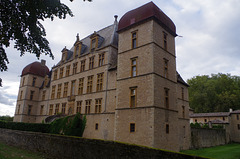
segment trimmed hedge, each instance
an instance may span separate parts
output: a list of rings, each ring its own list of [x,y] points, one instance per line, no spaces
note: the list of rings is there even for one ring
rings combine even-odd
[[[0,121],[0,128],[3,128],[15,130],[28,131],[45,133],[58,134],[73,136],[77,136],[82,137],[85,128],[86,122],[86,116],[83,117],[83,119],[81,119],[81,115],[79,113],[74,116],[69,116],[62,118],[56,120],[49,124],[39,123],[30,123],[14,122]]]
[[[50,131],[50,126],[52,125],[48,124],[34,123],[28,123],[16,122],[12,122],[0,121],[0,128],[12,129],[13,130],[30,131],[36,132],[49,133]]]

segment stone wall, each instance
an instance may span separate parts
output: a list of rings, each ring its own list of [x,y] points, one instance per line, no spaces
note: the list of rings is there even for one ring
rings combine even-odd
[[[78,159],[85,158],[89,159],[96,158],[116,158],[114,159],[121,158],[136,158],[147,159],[161,158],[176,159],[174,158],[183,159],[190,159],[194,158],[199,159],[202,157],[196,157],[179,153],[172,152],[155,149],[133,145],[110,141],[90,139],[74,137],[70,137],[57,135],[53,135],[40,133],[19,131],[6,129],[0,129],[0,141],[2,141],[9,145],[11,145],[27,149],[32,151],[36,151],[41,152],[47,155],[52,158],[63,159]]]
[[[210,147],[214,146],[227,144],[229,142],[226,137],[226,131],[223,129],[203,129],[191,128],[191,148],[193,149],[197,149],[206,147]]]

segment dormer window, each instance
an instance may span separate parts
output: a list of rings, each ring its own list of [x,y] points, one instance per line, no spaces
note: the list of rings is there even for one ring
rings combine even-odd
[[[62,62],[65,62],[67,58],[68,49],[67,51],[66,46],[62,51]]]
[[[95,51],[96,47],[97,49],[97,37],[93,39],[92,38],[91,45],[91,50],[92,52]]]
[[[75,58],[79,56],[80,56],[81,50],[82,42],[79,41],[79,36],[77,33],[77,38],[75,44],[74,45],[75,47],[74,52],[74,56],[73,57]]]

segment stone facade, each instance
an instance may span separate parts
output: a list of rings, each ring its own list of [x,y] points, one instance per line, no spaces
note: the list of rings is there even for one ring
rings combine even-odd
[[[23,69],[20,86],[14,121],[19,122],[30,122],[39,123],[47,117],[58,113],[69,114],[74,114],[78,112],[87,116],[87,124],[84,132],[83,137],[118,141],[177,151],[190,148],[189,106],[188,99],[188,86],[176,71],[175,37],[177,36],[174,23],[152,2],[140,7],[125,14],[118,23],[116,15],[114,24],[100,30],[85,38],[80,40],[78,34],[76,41],[71,49],[64,48],[62,51],[62,58],[57,65],[52,67],[52,70],[44,75],[34,73],[33,69]],[[26,68],[32,68],[39,64],[34,63]],[[37,81],[32,85],[33,79]],[[141,13],[142,17],[137,16]]]

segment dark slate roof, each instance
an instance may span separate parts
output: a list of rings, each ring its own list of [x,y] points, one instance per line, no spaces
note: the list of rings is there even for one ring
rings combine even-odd
[[[214,113],[196,113],[188,115],[192,118],[203,117],[224,117],[229,116],[230,112],[216,112]]]
[[[118,24],[117,20],[115,20],[114,24],[113,24],[102,29],[96,32],[93,33],[99,35],[98,46],[97,48],[103,48],[110,45],[117,47],[118,47],[118,36],[117,32]],[[80,41],[82,44],[81,55],[82,55],[86,54],[90,52],[91,42],[91,38],[92,34],[88,36],[81,40]],[[74,44],[70,50],[68,50],[67,59],[67,61],[71,60],[73,55],[74,49]],[[57,66],[61,64],[61,61],[56,65]]]
[[[240,114],[240,110],[236,110],[231,112],[229,113],[231,114]]]
[[[174,36],[177,36],[176,32],[176,28],[175,25],[171,19],[160,9],[152,2],[150,2],[146,4],[135,9],[130,11],[123,15],[124,16],[120,19],[118,27],[119,31],[123,30],[131,26],[142,22],[151,18],[153,18],[164,28],[170,33]]]
[[[22,71],[21,77],[22,76],[29,74],[35,75],[43,77],[49,73],[49,70],[47,66],[42,64],[39,62],[34,62],[30,64],[25,67]]]
[[[176,71],[177,75],[177,82],[182,84],[188,87],[190,86],[182,79],[181,75],[177,72]]]
[[[210,121],[212,124],[229,124],[229,122],[218,119]]]

